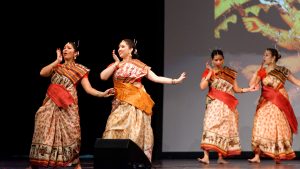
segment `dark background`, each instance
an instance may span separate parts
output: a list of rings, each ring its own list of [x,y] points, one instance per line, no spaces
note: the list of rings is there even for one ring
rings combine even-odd
[[[137,48],[143,62],[150,66],[157,75],[163,75],[164,39],[164,0],[150,1],[143,1],[135,0],[123,1],[111,0],[106,2],[68,1],[59,2],[49,1],[43,1],[38,3],[24,2],[14,2],[2,7],[7,10],[1,16],[2,20],[1,67],[2,73],[1,84],[2,94],[0,123],[0,157],[4,158],[19,157],[28,157],[34,126],[34,117],[36,112],[41,105],[46,93],[47,88],[50,82],[50,78],[44,78],[39,75],[40,69],[56,59],[56,48],[62,48],[65,43],[70,40],[80,40],[80,55],[76,61],[91,69],[89,76],[90,81],[93,87],[102,91],[113,86],[111,79],[107,81],[101,81],[98,74],[109,64],[114,61],[111,55],[112,49],[117,49],[120,41],[124,38],[138,39]],[[102,136],[108,115],[110,114],[112,98],[98,98],[87,94],[79,84],[78,88],[79,102],[79,110],[81,119],[82,139],[81,155],[88,155],[93,154],[95,139]],[[161,151],[162,107],[163,85],[152,82],[145,78],[143,82],[148,92],[155,102],[152,124],[155,138],[153,159],[159,158]]]

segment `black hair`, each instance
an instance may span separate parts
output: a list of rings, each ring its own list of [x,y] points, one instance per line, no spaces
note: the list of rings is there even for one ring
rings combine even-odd
[[[123,41],[130,47],[128,48],[132,48],[133,49],[131,55],[132,53],[132,58],[135,59],[139,58],[139,57],[136,46],[137,42],[135,39],[134,41],[130,39],[123,39]]]
[[[281,57],[281,56],[278,51],[277,49],[273,48],[267,48],[266,50],[270,51],[272,56],[276,57],[275,58],[275,62],[277,62]]]
[[[213,60],[214,56],[219,55],[221,55],[223,58],[224,59],[223,51],[219,49],[214,49],[211,53],[211,57]]]

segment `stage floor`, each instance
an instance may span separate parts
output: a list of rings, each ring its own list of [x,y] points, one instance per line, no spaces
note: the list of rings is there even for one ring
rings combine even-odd
[[[199,163],[196,159],[170,159],[166,160],[153,161],[151,169],[207,169],[300,169],[300,160],[294,160],[284,161],[280,164],[275,164],[274,160],[262,160],[260,164],[254,164],[250,163],[246,160],[236,159],[228,159],[229,164],[217,164],[215,159],[210,160],[210,164],[207,165]],[[0,162],[0,169],[23,169],[28,167],[28,161],[24,159],[13,159],[5,160],[1,159]],[[93,159],[81,159],[82,167],[84,169],[93,169]],[[68,169],[72,169],[69,166]],[[58,169],[60,168],[55,168]]]

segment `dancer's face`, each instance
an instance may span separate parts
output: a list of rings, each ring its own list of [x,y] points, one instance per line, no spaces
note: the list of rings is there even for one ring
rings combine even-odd
[[[222,67],[224,63],[224,59],[222,55],[217,54],[216,56],[215,54],[212,60],[212,64],[216,67],[221,68]]]
[[[265,65],[271,65],[269,64],[274,63],[275,59],[274,55],[273,57],[271,51],[267,50],[264,52],[263,60]]]

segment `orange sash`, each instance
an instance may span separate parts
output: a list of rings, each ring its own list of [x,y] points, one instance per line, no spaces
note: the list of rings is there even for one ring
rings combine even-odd
[[[115,82],[114,80],[115,93],[115,97],[120,100],[128,103],[132,105],[145,112],[149,115],[152,115],[152,109],[154,105],[154,101],[151,99],[150,95],[143,90],[143,88],[139,88],[130,83],[123,83],[116,80]]]
[[[215,99],[217,99],[223,102],[233,111],[235,110],[238,103],[238,100],[233,96],[227,93],[216,89],[212,87],[211,86],[208,94],[208,96],[209,96]]]
[[[50,84],[47,91],[47,94],[51,99],[58,107],[63,107],[61,108],[67,109],[67,107],[73,103],[74,103],[74,100],[71,94],[68,92],[64,86],[56,84]]]
[[[271,102],[277,106],[278,108],[284,112],[286,116],[293,133],[297,133],[297,131],[298,123],[296,118],[292,107],[288,99],[282,95],[282,94],[271,87],[263,86],[262,91],[262,96],[267,100]]]

